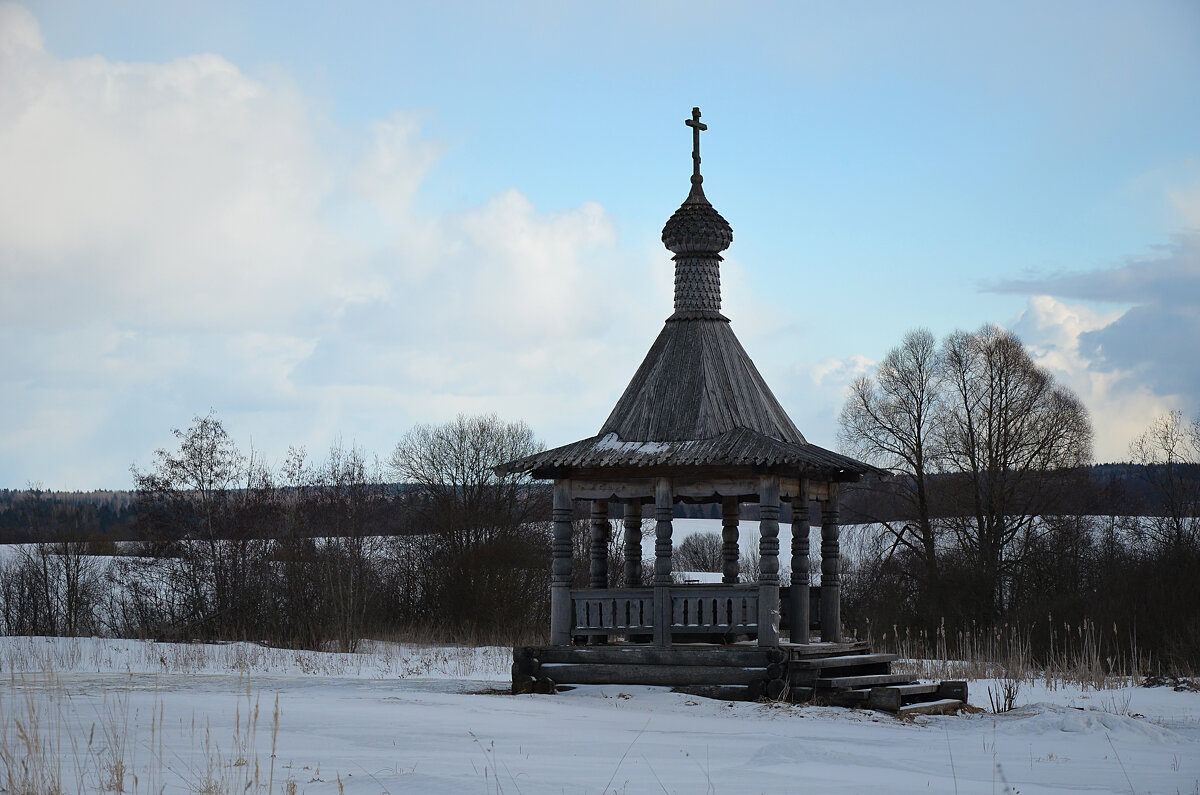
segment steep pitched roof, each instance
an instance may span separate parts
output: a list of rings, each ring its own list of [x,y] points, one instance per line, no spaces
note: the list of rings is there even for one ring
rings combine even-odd
[[[709,439],[740,427],[767,437],[802,445],[806,440],[784,411],[725,319],[669,319],[601,430],[600,436],[613,433],[622,440],[673,441]]]

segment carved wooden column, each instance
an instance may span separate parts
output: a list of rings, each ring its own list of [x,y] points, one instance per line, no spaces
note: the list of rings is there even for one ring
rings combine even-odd
[[[739,508],[738,497],[724,497],[722,501],[722,569],[723,575],[722,582],[728,584],[736,584],[739,580]]]
[[[808,643],[810,639],[810,608],[809,541],[810,525],[808,489],[808,481],[801,478],[798,491],[792,502],[791,578],[789,611],[791,631],[790,640],[794,643]]]
[[[572,573],[572,508],[570,479],[559,479],[554,481],[552,518],[554,530],[551,590],[551,644],[561,646],[570,645],[573,619],[570,592]]]
[[[837,484],[829,483],[828,487],[829,497],[822,505],[822,568],[820,605],[822,642],[836,642],[841,640],[840,621],[840,583],[839,579],[840,555],[839,541],[838,490]]]
[[[608,588],[608,547],[611,535],[611,528],[608,518],[608,500],[593,499],[591,503],[590,522],[590,587],[594,589]]]
[[[655,506],[656,530],[654,575],[653,576],[655,616],[654,631],[654,641],[657,645],[668,646],[671,642],[671,633],[670,629],[672,617],[670,590],[671,578],[673,500],[671,480],[659,477],[656,482],[655,495],[656,499]]]
[[[636,587],[641,585],[642,575],[642,556],[641,535],[642,505],[640,500],[634,499],[625,503],[625,510],[623,522],[624,534],[624,573],[623,582],[626,587]]]
[[[779,646],[779,623],[780,613],[778,543],[780,504],[780,481],[777,475],[760,476],[759,483],[760,536],[760,563],[758,631],[758,646]]]

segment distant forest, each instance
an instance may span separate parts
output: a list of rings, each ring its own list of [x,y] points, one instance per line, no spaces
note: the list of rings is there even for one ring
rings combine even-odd
[[[75,491],[70,492],[35,489],[0,489],[0,545],[59,540],[85,540],[99,543],[145,540],[138,524],[138,504],[136,492],[119,490]],[[1060,512],[1065,515],[1131,516],[1160,516],[1164,511],[1161,493],[1153,488],[1153,466],[1126,463],[1111,463],[1091,466],[1081,472],[1055,473],[1046,476],[1074,481],[1072,489],[1066,489]],[[904,520],[908,505],[894,496],[893,481],[870,480],[842,486],[841,521],[846,524]],[[385,484],[362,526],[369,535],[387,536],[423,533],[410,501],[404,498],[412,489],[404,484]],[[675,517],[720,519],[720,504],[676,504]],[[938,506],[935,495],[951,491],[953,475],[935,475],[931,477],[935,516],[950,516],[950,505]],[[743,519],[756,518],[753,504],[742,507]],[[332,525],[318,534],[335,536],[341,533]],[[538,492],[549,487],[535,484],[527,488]],[[783,519],[790,522],[790,507],[785,506]],[[1193,476],[1200,481],[1200,468],[1194,468]]]

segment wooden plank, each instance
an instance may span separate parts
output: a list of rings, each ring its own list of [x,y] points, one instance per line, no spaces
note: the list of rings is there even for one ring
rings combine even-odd
[[[822,678],[838,677],[891,675],[888,663],[866,665],[856,668],[839,669],[826,672],[819,670],[793,670],[790,675],[793,682],[800,684],[808,684]]]
[[[901,706],[896,714],[901,717],[922,714],[928,715],[937,714],[954,714],[963,708],[965,702],[955,699],[941,699],[934,701],[917,703]]]
[[[862,665],[894,662],[898,655],[892,654],[876,653],[878,654],[854,654],[832,657],[824,657],[793,660],[793,669],[806,670],[818,670],[822,669],[852,667]]]
[[[693,684],[708,685],[745,685],[763,678],[764,672],[760,669],[729,666],[695,665],[657,665],[575,664],[543,663],[539,670],[539,675],[547,676],[556,683],[577,684],[631,684],[677,686]]]
[[[542,663],[638,664],[684,665],[701,666],[707,665],[765,668],[770,661],[768,651],[751,646],[677,646],[664,648],[646,645],[624,645],[620,646],[574,647],[534,647],[531,655]]]
[[[875,675],[853,676],[818,678],[814,680],[813,685],[818,688],[829,689],[866,688],[885,685],[913,683],[914,677],[900,674],[877,674]]]
[[[869,643],[861,641],[849,641],[837,643],[810,643],[804,644],[781,642],[780,647],[789,653],[791,659],[796,660],[818,657],[826,657],[847,654],[870,653],[871,648]]]
[[[900,685],[889,688],[897,691],[904,697],[937,693],[939,688],[939,684],[912,684],[908,685]]]
[[[572,495],[578,499],[622,499],[645,498],[653,497],[654,491],[654,481],[648,477],[636,480],[612,481],[590,480],[572,480]]]
[[[654,495],[654,479],[644,477],[633,479],[572,479],[572,495],[574,499],[651,499]],[[672,485],[675,497],[702,498],[716,495],[736,497],[757,494],[758,480],[753,477],[702,477],[693,479],[677,478]],[[795,485],[799,481],[792,478],[787,481]]]

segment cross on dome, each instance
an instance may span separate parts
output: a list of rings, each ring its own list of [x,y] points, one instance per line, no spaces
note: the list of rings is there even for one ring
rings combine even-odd
[[[701,161],[700,152],[700,132],[708,129],[706,124],[700,122],[701,113],[699,107],[693,107],[691,119],[686,119],[685,124],[693,129],[693,151],[692,155],[694,166],[692,181],[697,183],[702,181],[702,177],[700,173],[700,165]]]

